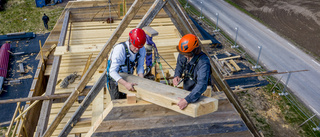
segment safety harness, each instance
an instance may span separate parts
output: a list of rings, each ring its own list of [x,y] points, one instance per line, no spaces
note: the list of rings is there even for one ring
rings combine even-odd
[[[131,67],[137,67],[138,63],[138,58],[139,60],[140,56],[139,52],[137,53],[136,58],[133,62],[129,59],[131,55],[130,56],[129,50],[127,46],[126,42],[122,42],[119,44],[122,44],[125,48],[126,54],[126,58],[125,63],[124,65],[120,65],[119,72],[123,72],[122,67],[123,67],[127,66],[128,74],[132,74],[134,70],[134,68],[133,69],[131,73],[131,71],[130,67],[131,69]],[[116,81],[112,78],[111,78],[109,73],[111,64],[111,60],[109,58],[107,66],[107,87],[109,90],[109,80],[111,80]],[[111,55],[112,57],[112,52]]]
[[[129,59],[131,55],[130,56],[129,50],[126,43],[124,42],[120,43],[125,47],[126,55],[126,57],[125,64],[120,66],[120,67],[119,71],[122,72],[123,72],[122,69],[122,67],[127,66],[128,74],[132,74],[134,70],[134,67],[137,67],[138,63],[138,58],[139,60],[140,56],[139,52],[138,52],[134,61],[133,62]],[[132,73],[131,71],[130,67],[131,68],[132,66],[133,68]]]
[[[184,77],[183,80],[187,79],[188,77],[191,81],[192,79],[196,84],[197,82],[193,79],[193,75],[195,67],[199,61],[201,56],[205,54],[203,53],[201,53],[197,58],[195,62],[193,63],[189,69],[185,69],[184,73]],[[183,66],[184,69],[187,65],[186,64],[188,63],[184,63]]]

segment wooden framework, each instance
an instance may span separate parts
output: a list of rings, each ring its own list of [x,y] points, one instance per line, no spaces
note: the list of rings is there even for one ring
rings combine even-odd
[[[107,29],[98,23],[94,26],[89,26],[95,22],[90,23],[85,21],[101,21],[104,19],[100,13],[96,14],[106,5],[102,2],[75,2],[67,5],[57,24],[44,45],[44,52],[49,53],[53,44],[58,44],[57,50],[63,50],[59,45],[66,45],[66,40],[70,41],[68,51],[61,53],[56,56],[51,55],[47,58],[45,63],[47,68],[42,70],[42,78],[46,74],[50,74],[46,94],[61,93],[71,93],[68,99],[63,103],[56,103],[51,105],[52,101],[47,101],[42,106],[47,109],[51,106],[51,113],[50,109],[45,111],[40,117],[47,116],[48,119],[40,118],[35,136],[66,136],[72,134],[92,136],[90,135],[122,135],[130,132],[130,130],[135,130],[139,133],[143,134],[154,133],[157,131],[162,131],[168,133],[162,135],[179,135],[180,128],[188,128],[191,130],[200,130],[195,134],[188,133],[189,136],[202,134],[199,132],[214,131],[208,127],[213,124],[222,127],[214,132],[207,132],[207,135],[217,134],[220,135],[224,134],[231,135],[246,136],[250,135],[244,123],[225,98],[219,102],[219,106],[218,111],[192,120],[189,117],[165,108],[143,101],[138,100],[137,104],[127,104],[120,100],[110,102],[106,102],[106,96],[104,99],[105,109],[92,126],[91,121],[92,109],[91,102],[104,86],[104,72],[99,74],[97,70],[100,65],[104,61],[112,47],[116,42],[125,40],[127,36],[122,36],[122,33],[136,26],[140,28],[149,25],[155,28],[152,24],[157,20],[153,20],[163,8],[173,22],[159,21],[159,29],[166,28],[171,32],[178,31],[180,36],[189,33],[196,34],[201,40],[202,38],[200,34],[194,26],[177,0],[156,0],[151,7],[146,14],[138,12],[144,2],[149,0],[138,0],[127,3],[132,3],[131,7],[118,25],[111,25],[109,29],[115,29],[112,34],[108,34],[108,40],[101,49],[98,55],[96,50],[91,57],[96,59],[91,63],[89,68],[82,78],[74,84],[69,85],[68,89],[62,89],[55,86],[57,79],[65,77],[69,73],[78,69],[78,66],[68,70],[68,65],[73,66],[74,62],[81,62],[86,63],[88,54],[86,54],[82,51],[73,52],[75,47],[91,43],[101,44],[105,39],[90,41],[93,37],[88,33],[88,38],[83,40],[79,39],[74,39],[82,31],[78,28],[89,28],[84,31],[90,33],[90,29]],[[238,103],[233,94],[227,93],[231,90],[217,71],[212,61],[211,66],[217,83],[217,87],[225,91],[230,101]],[[169,64],[175,64],[175,60],[172,52],[176,51],[175,47],[169,44],[157,47],[161,55],[168,60]],[[75,102],[86,85],[94,85],[91,90],[81,104]],[[115,131],[111,128],[103,128],[108,123],[117,124],[124,128],[119,128]],[[130,129],[130,126],[123,126],[125,125],[136,124],[136,122],[142,125],[141,129]],[[179,37],[175,32],[174,35],[166,35],[166,37],[173,37],[172,42],[176,42]],[[243,120],[252,132],[254,129],[247,118]],[[113,123],[116,115],[123,115],[124,120],[119,120]],[[136,113],[122,113],[127,109],[133,111],[141,111]],[[134,20],[138,15],[145,15],[141,20]],[[165,37],[160,35],[154,38],[159,41]],[[62,61],[57,61],[56,57],[62,57]],[[246,118],[241,110],[240,113],[242,118]],[[167,123],[156,122],[156,121],[172,121]],[[79,67],[79,72],[83,71],[83,66]],[[164,69],[170,69],[165,64]],[[97,79],[97,75],[101,75],[100,79]],[[239,109],[239,104],[236,104],[236,108]],[[105,25],[108,30],[110,25]],[[227,130],[232,131],[232,133],[227,133]],[[148,112],[149,108],[155,108]],[[171,122],[175,119],[179,119],[175,122]],[[83,125],[89,125],[89,129]],[[238,125],[230,128],[230,125]],[[32,132],[27,134],[33,136]],[[178,121],[185,121],[177,124]],[[84,11],[89,11],[87,15]],[[175,25],[173,30],[171,25]],[[66,39],[66,35],[71,36]],[[55,40],[59,38],[59,43]],[[45,128],[50,123],[48,129]],[[150,126],[155,123],[155,127]],[[82,25],[85,27],[76,27]],[[57,33],[61,35],[58,38]],[[33,126],[33,132],[36,126]],[[102,36],[106,36],[101,32]],[[220,118],[212,120],[216,117]],[[148,123],[149,119],[153,119]],[[99,32],[95,31],[93,34]],[[200,129],[199,126],[204,128]]]

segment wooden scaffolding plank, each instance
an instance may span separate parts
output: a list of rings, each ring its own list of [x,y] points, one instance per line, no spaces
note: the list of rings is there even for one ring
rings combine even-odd
[[[210,98],[202,96],[200,97],[199,101],[198,101],[194,103],[189,103],[187,107],[185,109],[181,110],[177,105],[178,101],[179,102],[178,98],[184,98],[191,93],[187,91],[177,88],[170,86],[157,82],[131,75],[123,73],[119,74],[124,80],[135,83],[139,84],[134,87],[137,92],[134,92],[137,96],[138,97],[142,99],[161,106],[192,117],[196,117],[210,113],[216,111],[218,108],[218,100],[213,98]],[[123,92],[129,93],[123,85],[119,84],[119,88]]]
[[[113,34],[98,55],[93,63],[83,77],[78,85],[75,89],[71,94],[67,101],[66,101],[64,106],[61,109],[61,110],[55,118],[55,119],[50,126],[46,131],[44,134],[45,137],[49,137],[53,132],[63,118],[66,114],[73,103],[77,98],[79,94],[79,92],[83,90],[84,86],[85,87],[100,65],[107,56],[112,47],[118,39],[125,29],[130,22],[138,11],[142,4],[143,4],[144,0],[136,0],[130,8],[128,12],[123,19]]]
[[[235,67],[236,71],[240,71],[241,69],[234,60],[232,60],[232,59],[228,61]]]

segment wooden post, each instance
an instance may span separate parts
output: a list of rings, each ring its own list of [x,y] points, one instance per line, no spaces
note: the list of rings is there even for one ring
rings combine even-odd
[[[91,59],[93,54],[94,53],[90,54],[86,63],[85,67],[83,71],[83,75],[82,73],[81,77],[82,78],[84,74],[85,74],[88,69],[90,65]]]
[[[16,123],[15,127],[12,133],[12,137],[15,137],[16,132],[18,128],[19,122],[20,124],[20,118]],[[23,110],[24,106],[23,106],[20,108],[19,106],[18,111],[20,114],[22,110]]]
[[[41,42],[41,40],[39,40],[39,44],[40,48],[41,58],[43,65],[45,64],[43,54]]]
[[[75,89],[64,104],[60,111],[56,116],[49,128],[46,131],[43,136],[48,137],[52,135],[52,134],[73,104],[77,99],[78,96],[90,80],[100,65],[106,57],[109,52],[114,44],[115,44],[121,35],[127,27],[136,14],[140,8],[144,1],[145,0],[136,0],[131,7],[126,15],[122,20],[115,31],[108,40],[107,42],[96,58],[92,65],[91,64],[88,70]]]
[[[15,118],[18,112],[18,110],[20,106],[21,102],[17,102],[17,106],[12,119],[8,128],[8,130],[5,135],[5,137],[8,137],[9,135],[14,122],[14,118]],[[17,125],[16,124],[16,126],[17,126]]]

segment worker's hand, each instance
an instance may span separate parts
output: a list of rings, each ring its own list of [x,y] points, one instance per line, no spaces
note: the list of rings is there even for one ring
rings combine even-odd
[[[181,79],[179,76],[176,76],[173,80],[173,84],[174,86],[178,86],[179,82]]]
[[[179,100],[178,104],[177,104],[182,111],[188,104],[188,102],[183,98],[178,98]]]
[[[131,91],[135,91],[134,87],[132,86],[138,85],[136,83],[126,82],[127,83],[123,85],[125,86],[127,90]]]

